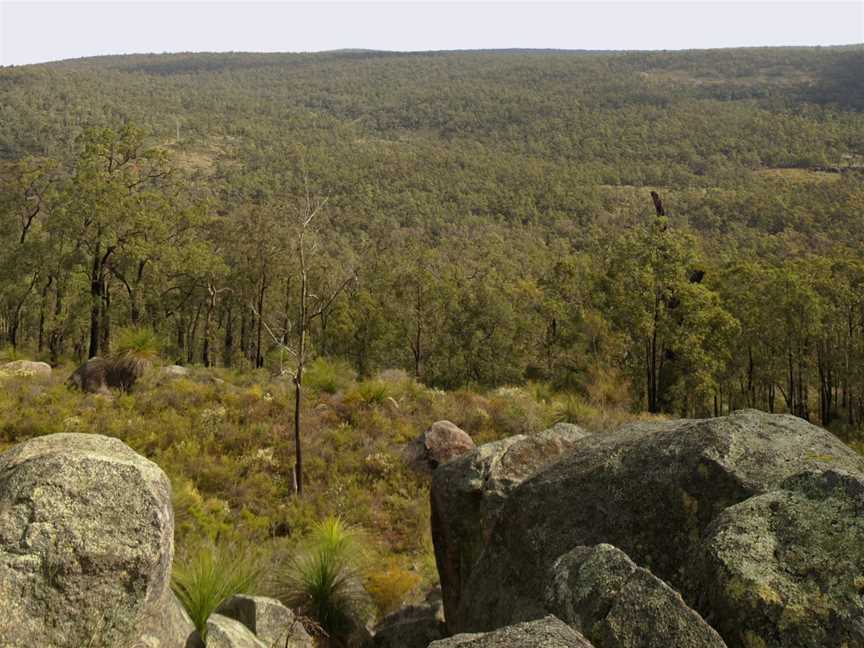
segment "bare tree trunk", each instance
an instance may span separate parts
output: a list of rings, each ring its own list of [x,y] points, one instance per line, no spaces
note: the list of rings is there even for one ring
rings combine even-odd
[[[105,354],[110,352],[111,316],[110,308],[111,304],[109,279],[107,275],[103,277],[102,286],[102,319],[101,330],[100,353]]]
[[[233,360],[234,333],[233,330],[233,312],[231,307],[229,304],[226,315],[225,333],[223,351],[223,364],[226,368],[232,366]]]
[[[258,316],[256,338],[256,344],[255,367],[258,368],[263,367],[264,361],[262,350],[262,338],[264,310],[264,302],[266,287],[266,273],[262,272],[260,280],[258,299]]]
[[[53,282],[53,276],[50,276],[43,289],[41,294],[41,298],[39,316],[37,349],[40,354],[44,350],[45,333],[46,311],[49,291]]]
[[[93,259],[90,276],[91,302],[90,328],[88,358],[98,357],[101,337],[100,329],[101,323],[102,293],[103,283],[102,279],[101,248],[101,244],[97,244],[96,250],[93,255]]]
[[[211,334],[212,316],[216,303],[216,290],[211,281],[208,281],[208,303],[203,335],[202,358],[202,362],[205,367],[211,367]]]
[[[300,243],[301,283],[299,321],[300,325],[297,358],[297,368],[295,374],[295,402],[294,421],[295,443],[295,476],[298,496],[303,496],[303,465],[301,435],[301,419],[302,383],[305,360],[306,342],[306,330],[308,323],[306,308],[307,310],[308,283],[302,235],[301,233]]]

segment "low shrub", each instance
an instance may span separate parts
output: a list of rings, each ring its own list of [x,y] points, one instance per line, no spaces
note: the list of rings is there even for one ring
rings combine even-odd
[[[355,372],[348,363],[342,360],[322,358],[317,358],[309,365],[304,374],[304,386],[317,393],[325,393],[334,394],[347,389],[353,382],[356,376]]]
[[[369,572],[365,579],[365,586],[371,597],[380,617],[386,616],[406,604],[421,582],[421,577],[417,572],[405,569],[396,560],[390,559],[386,564],[383,570]]]

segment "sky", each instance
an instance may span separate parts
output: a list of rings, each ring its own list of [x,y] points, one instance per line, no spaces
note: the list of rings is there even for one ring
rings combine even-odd
[[[278,2],[192,0],[180,1],[136,0],[0,0],[0,65],[15,65],[106,54],[193,51],[217,51],[296,52],[356,48],[403,51],[502,48],[611,49],[678,49],[750,46],[851,44],[864,42],[864,0],[697,0],[513,1],[487,0],[465,1],[354,1]]]

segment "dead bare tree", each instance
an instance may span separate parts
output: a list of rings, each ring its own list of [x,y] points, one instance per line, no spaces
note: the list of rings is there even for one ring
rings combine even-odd
[[[295,447],[294,488],[299,497],[303,495],[303,469],[301,409],[304,372],[308,358],[310,329],[314,320],[323,315],[354,278],[354,271],[348,271],[333,287],[314,292],[310,288],[310,270],[313,259],[320,251],[316,219],[327,204],[328,199],[314,197],[309,190],[308,179],[304,177],[304,195],[299,208],[287,208],[289,221],[288,228],[291,232],[297,259],[297,276],[299,289],[296,320],[284,322],[286,330],[277,331],[267,323],[263,315],[252,305],[253,310],[275,345],[289,354],[294,360],[294,371],[281,369],[291,376],[295,391],[293,420]]]

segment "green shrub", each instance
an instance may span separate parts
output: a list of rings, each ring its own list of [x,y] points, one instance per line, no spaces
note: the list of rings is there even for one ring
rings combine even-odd
[[[390,395],[391,385],[379,379],[365,380],[357,384],[346,397],[346,403],[358,403],[367,407],[383,403]]]
[[[304,374],[304,385],[313,391],[333,394],[346,389],[353,383],[356,375],[350,364],[342,360],[322,358],[317,358],[309,365]]]
[[[276,577],[274,592],[285,604],[318,623],[333,641],[338,643],[347,639],[355,628],[363,626],[370,617],[372,609],[368,593],[364,589],[361,574],[362,544],[356,531],[347,526],[339,518],[329,517],[314,525],[311,531]]]
[[[519,434],[530,434],[535,433],[543,429],[548,418],[549,405],[536,401],[531,393],[522,388],[514,387],[504,387],[497,389],[489,398],[489,410],[492,426],[499,437],[504,437]]]
[[[261,571],[258,560],[247,550],[233,546],[220,546],[213,543],[205,543],[189,556],[175,562],[172,583],[172,589],[186,610],[202,638],[206,640],[206,624],[209,617],[223,602],[232,596],[241,593],[252,593],[261,575]]]
[[[553,405],[551,423],[563,422],[585,424],[596,419],[599,415],[598,409],[594,407],[586,402],[577,395],[571,394],[558,398]]]
[[[416,571],[405,569],[395,558],[387,560],[383,569],[371,572],[366,577],[366,588],[374,603],[380,618],[395,611],[405,604],[421,582],[421,577]]]

